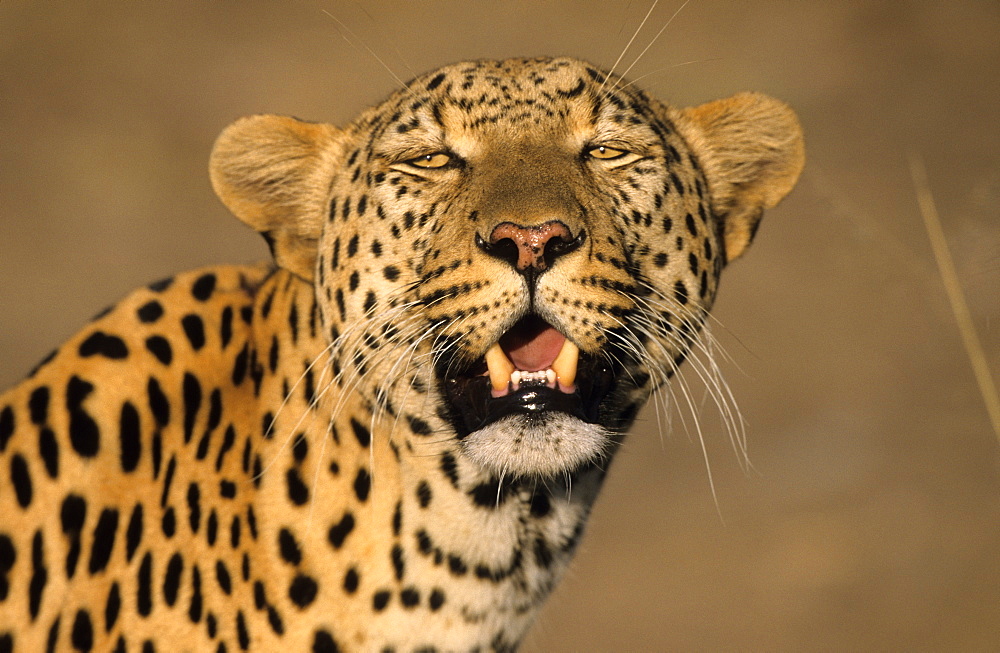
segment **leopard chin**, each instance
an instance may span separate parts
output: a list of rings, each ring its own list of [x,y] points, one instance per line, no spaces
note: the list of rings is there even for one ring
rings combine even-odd
[[[474,431],[461,440],[462,451],[472,460],[500,477],[547,477],[571,472],[604,459],[611,441],[611,433],[601,426],[558,411],[548,411],[538,414],[510,414]]]

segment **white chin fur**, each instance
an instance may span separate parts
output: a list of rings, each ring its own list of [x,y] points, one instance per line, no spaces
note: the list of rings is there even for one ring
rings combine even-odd
[[[475,462],[498,475],[550,476],[571,471],[603,454],[609,441],[607,432],[600,426],[588,423],[562,412],[553,412],[540,417],[513,414],[503,418],[468,435],[462,442],[463,451]]]

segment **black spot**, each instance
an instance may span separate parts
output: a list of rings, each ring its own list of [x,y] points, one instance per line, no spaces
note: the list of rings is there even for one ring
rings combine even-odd
[[[461,576],[468,572],[468,567],[461,557],[455,554],[448,554],[448,564],[450,572],[454,575]]]
[[[688,257],[689,267],[691,272],[693,276],[698,276],[699,272],[699,262],[697,257],[694,252],[690,252]]]
[[[361,467],[358,471],[354,483],[354,490],[358,500],[363,502],[367,500],[371,485],[371,476],[367,469]]]
[[[181,323],[186,336],[193,349],[196,351],[200,350],[205,344],[205,339],[204,324],[200,316],[196,314],[188,314],[182,318]]]
[[[29,585],[29,611],[32,621],[36,619],[40,609],[42,596],[48,577],[48,571],[44,561],[44,545],[42,532],[39,530],[34,533],[32,544],[32,576]]]
[[[235,430],[232,424],[229,424],[226,429],[223,437],[223,441],[216,458],[215,467],[215,471],[220,471],[223,464],[225,455],[230,451],[235,442]]]
[[[183,381],[184,417],[184,442],[189,443],[192,437],[194,423],[202,401],[202,389],[197,377],[190,373],[185,373]]]
[[[170,408],[169,403],[158,382],[155,378],[150,377],[147,386],[147,391],[149,406],[156,422],[161,427],[165,426],[169,423],[170,417]]]
[[[180,553],[174,553],[168,563],[167,569],[165,574],[162,588],[164,599],[169,606],[173,606],[176,601],[183,569],[183,561]]]
[[[105,607],[105,631],[110,633],[116,622],[119,614],[121,603],[120,588],[118,582],[114,582],[111,587],[108,595]]]
[[[0,534],[0,602],[5,601],[9,593],[10,587],[9,580],[6,573],[12,568],[17,557],[17,553],[12,541],[8,535]]]
[[[445,596],[442,590],[436,588],[432,590],[429,599],[429,606],[432,611],[437,611],[445,603]]]
[[[233,310],[231,306],[226,306],[222,312],[220,322],[220,335],[221,345],[223,349],[227,346],[231,339],[232,335],[232,330]]]
[[[189,523],[192,533],[197,534],[200,527],[201,514],[200,507],[200,490],[198,484],[193,482],[189,484],[187,495],[187,503],[189,511]]]
[[[201,618],[203,607],[203,600],[201,590],[201,576],[199,568],[193,564],[192,567],[192,594],[188,612],[188,616],[192,623],[198,623]]]
[[[73,448],[82,457],[92,457],[98,454],[100,434],[97,424],[89,414],[83,409],[82,404],[89,394],[94,390],[94,386],[74,375],[70,379],[67,385],[66,396],[66,406],[70,416],[70,438]]]
[[[473,500],[475,504],[481,507],[493,509],[499,507],[507,500],[510,490],[510,486],[505,487],[501,486],[499,480],[494,478],[487,482],[481,483],[472,488],[468,493]]]
[[[176,455],[172,455],[168,464],[161,493],[160,504],[161,507],[166,507],[170,492],[174,474],[176,470]]]
[[[267,606],[268,620],[270,626],[276,634],[281,635],[284,633],[284,626],[280,615],[274,607],[269,605]]]
[[[91,553],[88,569],[90,574],[93,575],[105,569],[111,556],[116,538],[119,519],[119,513],[116,509],[103,509],[93,533]]]
[[[207,273],[198,278],[192,286],[192,294],[195,299],[203,302],[208,300],[215,289],[216,283],[216,276],[212,273]]]
[[[172,360],[172,349],[168,341],[161,336],[152,336],[146,339],[145,344],[147,350],[155,356],[159,362],[165,365],[169,365]]]
[[[446,452],[441,457],[440,468],[453,487],[458,488],[458,481],[457,464],[455,458],[450,453]]]
[[[356,524],[353,516],[350,512],[346,512],[340,521],[330,527],[328,534],[329,541],[335,549],[339,549],[343,544],[345,539],[351,532]]]
[[[77,650],[85,652],[90,651],[93,646],[93,629],[91,620],[89,614],[86,610],[81,609],[77,611],[74,621],[71,634],[71,640],[72,644]]]
[[[402,580],[405,570],[405,563],[403,549],[399,544],[395,544],[392,549],[391,554],[392,563],[394,568],[395,575],[397,580]]]
[[[128,357],[128,350],[123,340],[116,336],[106,334],[100,331],[96,331],[80,344],[79,349],[79,355],[86,358],[91,356],[100,355],[110,359],[122,359]]]
[[[44,425],[47,421],[50,393],[47,386],[40,386],[31,393],[28,404],[30,417],[32,422],[37,425]]]
[[[340,649],[332,635],[327,630],[318,630],[315,634],[312,647],[312,653],[339,653]]]
[[[276,335],[272,336],[272,340],[269,352],[268,361],[269,368],[272,374],[276,371],[279,360],[279,342]]]
[[[14,640],[12,633],[4,633],[0,635],[0,653],[13,653]]]
[[[14,415],[10,406],[5,406],[0,413],[0,452],[4,451],[8,442],[14,431]]]
[[[10,466],[10,474],[18,504],[23,509],[27,508],[31,502],[33,494],[32,482],[26,461],[23,456],[19,454],[15,454],[11,459]]]
[[[349,239],[347,247],[347,254],[348,258],[354,257],[357,252],[359,244],[359,236],[356,234]]]
[[[685,224],[689,233],[693,236],[697,234],[697,229],[695,221],[693,216],[691,213],[687,213],[685,217]]]
[[[432,430],[429,424],[423,419],[413,416],[407,416],[410,428],[416,435],[426,436],[431,434]]]
[[[401,506],[401,501],[397,501],[394,511],[393,516],[392,523],[393,535],[397,537],[400,533],[402,521]]]
[[[375,293],[372,291],[368,291],[365,298],[363,306],[364,311],[366,315],[372,314],[374,310],[377,305],[377,299]]]
[[[256,519],[252,504],[247,507],[247,522],[249,529],[251,537],[256,540],[258,535]]]
[[[46,647],[46,653],[54,653],[56,644],[59,636],[61,617],[57,616],[48,632]],[[122,647],[122,651],[124,651],[124,647]]]
[[[47,427],[42,427],[39,431],[39,452],[49,476],[54,479],[58,476],[58,467],[59,451],[58,444],[53,431]]]
[[[389,591],[382,590],[377,592],[373,596],[373,607],[375,611],[380,611],[384,610],[388,603],[391,596]]]
[[[552,564],[553,556],[546,542],[541,536],[535,539],[534,548],[534,552],[537,565],[542,568],[547,568]]]
[[[432,494],[430,486],[425,480],[421,480],[418,485],[417,492],[417,496],[419,503],[422,508],[426,508],[429,504],[432,498]]]
[[[206,539],[209,545],[210,546],[214,546],[217,538],[218,530],[218,518],[215,509],[213,508],[210,513],[206,525]]]
[[[359,575],[357,571],[354,567],[350,567],[344,576],[343,587],[347,593],[352,594],[357,590],[359,583]]]
[[[413,587],[404,588],[400,593],[400,600],[404,607],[409,608],[415,607],[419,604],[420,598],[419,591]]]
[[[419,550],[424,554],[428,554],[432,552],[434,548],[433,543],[425,530],[421,529],[415,535],[418,545]]]
[[[217,560],[215,568],[217,582],[220,588],[226,595],[231,595],[232,587],[231,577],[227,568],[221,560]]]
[[[341,322],[346,320],[346,307],[343,292],[341,288],[337,288],[335,295],[335,300],[340,318]]]
[[[446,78],[446,73],[440,73],[434,77],[430,80],[426,86],[427,90],[433,90],[437,88]]]
[[[224,498],[231,499],[235,497],[237,489],[235,483],[231,481],[226,480],[222,480],[220,483],[220,496]]]
[[[86,517],[87,505],[85,500],[79,495],[70,494],[63,501],[61,505],[60,518],[62,530],[69,540],[69,545],[66,557],[65,566],[67,578],[72,578],[75,573],[76,566],[80,553],[80,534]]]
[[[547,516],[551,510],[551,505],[549,497],[544,491],[536,490],[531,498],[530,507],[530,512],[533,517],[540,518]]]
[[[301,506],[308,502],[309,498],[309,492],[307,486],[300,477],[298,469],[293,467],[286,472],[286,480],[288,495],[289,499],[295,504]]]
[[[141,442],[140,419],[138,411],[130,402],[126,401],[122,406],[119,425],[120,453],[120,462],[123,471],[130,472],[135,470],[139,461],[142,447]]]
[[[151,553],[147,551],[142,560],[138,573],[137,606],[140,615],[146,617],[151,613],[152,607],[152,566]]]
[[[231,547],[235,549],[239,547],[241,532],[241,522],[239,516],[234,516],[230,526],[230,539]]]
[[[675,283],[674,290],[674,295],[676,299],[680,304],[685,305],[688,303],[688,290],[683,281],[679,280]]]
[[[289,588],[288,594],[290,599],[294,603],[300,608],[304,608],[311,604],[315,599],[318,590],[318,586],[315,580],[309,576],[300,574],[294,578]]]
[[[249,344],[245,344],[235,358],[232,374],[231,378],[233,385],[237,386],[241,384],[246,377],[248,369],[249,353]]]
[[[140,307],[137,312],[139,320],[144,323],[151,323],[155,322],[162,317],[164,311],[162,306],[157,300],[152,300]]]
[[[399,278],[400,274],[399,268],[393,265],[388,265],[383,270],[383,274],[386,280],[393,282]]]
[[[301,561],[301,551],[292,533],[287,528],[282,528],[279,533],[279,547],[282,558],[287,562],[293,565],[298,565]]]
[[[244,615],[241,609],[237,614],[237,634],[239,646],[243,650],[248,650],[249,646],[249,636]]]
[[[371,442],[371,434],[368,428],[367,428],[355,419],[351,418],[350,422],[353,431],[359,443],[363,448],[367,448]]]
[[[656,267],[661,268],[665,267],[668,261],[668,254],[661,252],[654,255],[653,262]]]
[[[148,285],[147,288],[155,292],[161,292],[165,290],[171,286],[173,282],[173,278],[169,277],[164,279],[154,282]]]
[[[172,538],[176,532],[176,515],[173,507],[171,506],[166,509],[161,520],[161,527],[162,531],[167,538]]]
[[[136,503],[130,517],[129,523],[126,532],[126,559],[129,563],[134,555],[141,540],[143,529],[143,507],[141,503]]]

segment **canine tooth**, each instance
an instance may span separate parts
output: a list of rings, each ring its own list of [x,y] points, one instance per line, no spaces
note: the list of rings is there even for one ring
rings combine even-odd
[[[570,389],[574,384],[577,371],[579,356],[579,349],[572,341],[567,338],[564,342],[562,347],[551,367],[557,378],[559,385]]]
[[[485,358],[487,365],[492,388],[499,393],[507,389],[511,381],[511,376],[516,368],[503,351],[499,343],[495,343],[485,354]]]

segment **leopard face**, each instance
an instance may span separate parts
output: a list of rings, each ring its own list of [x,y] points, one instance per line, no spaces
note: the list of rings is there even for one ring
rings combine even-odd
[[[561,474],[601,460],[610,453],[653,389],[667,382],[688,353],[713,302],[721,269],[750,242],[762,209],[774,203],[792,184],[801,164],[793,116],[779,103],[752,94],[687,112],[672,110],[619,79],[578,60],[541,58],[459,63],[424,75],[342,131],[269,117],[242,122],[221,138],[214,169],[217,188],[239,216],[246,194],[264,194],[263,203],[280,204],[278,184],[309,186],[311,215],[276,224],[271,217],[257,224],[273,242],[277,258],[315,282],[331,350],[334,384],[358,391],[376,412],[413,415],[421,430],[456,440],[469,459],[493,472],[521,476]],[[235,142],[268,143],[287,160],[260,162],[269,155],[238,148]],[[313,160],[289,173],[286,148],[303,148]],[[787,140],[781,157],[766,158],[775,138]],[[247,159],[258,161],[260,177],[247,180]],[[746,181],[757,167],[759,187]]]

